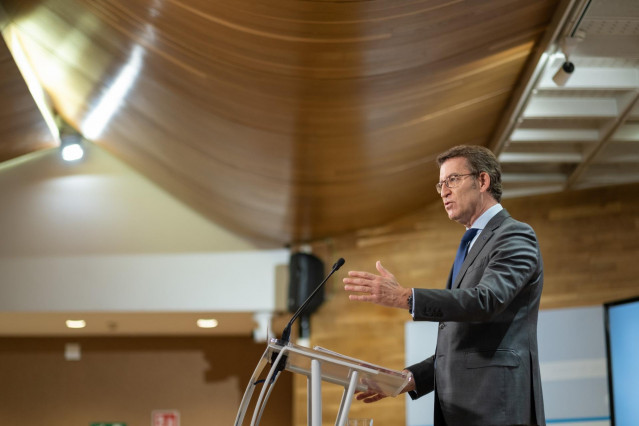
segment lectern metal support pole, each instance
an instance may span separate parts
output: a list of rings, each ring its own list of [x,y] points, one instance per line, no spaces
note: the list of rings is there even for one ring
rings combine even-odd
[[[357,384],[359,374],[356,370],[351,370],[351,375],[348,387],[345,387],[336,422],[336,426],[344,426],[346,423],[350,409],[353,397]]]
[[[265,408],[272,391],[273,390],[278,379],[280,375],[281,374],[277,373],[274,375],[265,397],[262,403],[255,425],[259,425]]]
[[[322,396],[321,391],[321,382],[322,380],[320,360],[314,359],[311,362],[311,390],[310,394],[311,400],[311,426],[322,426],[322,404],[321,400]]]
[[[241,426],[257,383],[257,380],[262,372],[268,361],[267,358],[268,348],[267,348],[255,369],[243,396],[235,421],[234,426]]]
[[[269,389],[273,384],[274,380],[273,379],[276,373],[278,364],[284,355],[287,351],[286,347],[280,351],[271,368],[265,380],[264,385],[257,401],[254,411],[251,423],[251,426],[255,426],[259,424],[259,420],[258,415],[260,415],[262,411],[261,408],[263,403],[265,403],[264,397]]]

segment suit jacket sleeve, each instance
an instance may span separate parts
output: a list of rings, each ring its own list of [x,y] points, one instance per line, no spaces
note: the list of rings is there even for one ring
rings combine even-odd
[[[435,357],[434,355],[422,361],[407,368],[413,375],[416,388],[415,390],[409,392],[409,396],[414,400],[433,391],[434,390],[435,380],[434,361]]]
[[[535,234],[530,226],[506,216],[506,220],[497,221],[497,226],[484,229],[470,251],[451,290],[429,289],[414,289],[415,302],[414,319],[425,321],[456,321],[460,322],[481,321],[489,321],[504,310],[529,282],[538,269],[540,260],[539,250]]]

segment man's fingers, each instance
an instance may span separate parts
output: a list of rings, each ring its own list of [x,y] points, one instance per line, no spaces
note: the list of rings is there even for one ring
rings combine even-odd
[[[372,403],[380,400],[384,398],[386,396],[378,395],[374,395],[373,397],[367,398],[362,401],[365,403]]]
[[[349,271],[347,276],[354,278],[361,278],[367,280],[371,280],[375,279],[376,275],[368,272],[362,271]]]
[[[356,394],[356,399],[358,400],[362,400],[368,398],[369,398],[374,395],[376,395],[376,393],[368,391],[366,392],[360,392]]]
[[[372,392],[365,392],[356,395],[357,400],[363,401],[365,403],[370,403],[378,401],[386,397],[387,396],[378,393]]]
[[[350,284],[346,284],[343,288],[347,291],[365,293],[370,293],[372,289],[368,286],[356,285]]]
[[[355,295],[351,294],[350,296],[349,294],[349,300],[354,301],[369,302],[373,301],[373,297],[368,295]]]
[[[368,280],[359,278],[344,278],[343,281],[346,284],[365,285],[370,285],[372,281]]]
[[[393,274],[384,267],[381,263],[382,262],[378,260],[376,263],[376,268],[380,273],[383,276],[395,280],[395,278]]]

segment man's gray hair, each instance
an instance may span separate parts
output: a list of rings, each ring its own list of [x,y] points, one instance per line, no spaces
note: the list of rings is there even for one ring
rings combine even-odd
[[[486,172],[490,178],[490,183],[489,192],[494,197],[497,202],[501,201],[502,192],[501,171],[500,165],[495,155],[487,148],[481,146],[471,145],[458,145],[444,152],[437,157],[437,163],[440,168],[444,162],[450,159],[462,157],[466,159],[471,172],[478,176],[482,172]]]

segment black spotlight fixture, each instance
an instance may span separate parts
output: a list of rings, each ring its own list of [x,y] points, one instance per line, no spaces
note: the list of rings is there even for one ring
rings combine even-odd
[[[575,67],[573,63],[567,60],[566,60],[557,71],[552,78],[557,86],[564,86],[574,71]]]

